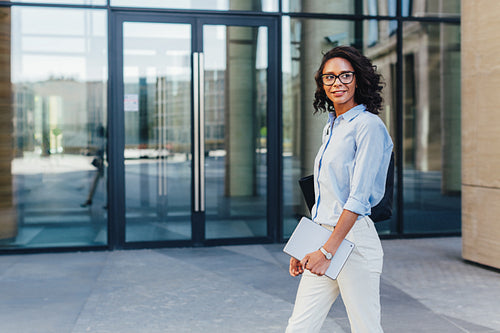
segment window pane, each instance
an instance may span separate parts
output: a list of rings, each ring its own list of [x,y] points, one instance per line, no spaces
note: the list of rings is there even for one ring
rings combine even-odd
[[[107,0],[14,0],[8,1],[8,0],[4,2],[21,3],[28,3],[59,4],[80,5],[92,5],[97,6],[101,5],[103,6],[107,5]]]
[[[352,45],[354,41],[372,61],[382,75],[385,86],[383,92],[384,106],[380,116],[389,130],[396,148],[396,64],[397,60],[396,47],[396,37],[392,28],[394,21],[365,20],[360,30],[353,22],[342,21],[309,20],[289,19],[285,17],[283,23],[284,30],[283,37],[283,139],[284,190],[284,237],[288,237],[295,227],[298,217],[309,214],[296,181],[301,177],[312,173],[313,161],[320,144],[320,136],[308,135],[312,133],[320,133],[326,120],[326,115],[312,115],[313,93],[315,89],[314,74],[321,61],[322,54],[336,45]],[[387,234],[397,232],[396,205],[394,202],[394,211],[392,220],[376,223],[379,233]]]
[[[359,14],[377,16],[397,16],[397,2],[401,1],[402,16],[415,16],[420,17],[431,16],[435,17],[456,16],[460,16],[460,0],[443,0],[439,1],[431,0],[368,0],[362,1],[340,0],[334,1],[312,0],[283,0],[282,8],[283,12],[298,13],[343,14]]]
[[[207,25],[203,30],[205,69],[204,73],[205,81],[205,134],[206,224],[205,233],[207,239],[267,236],[267,163],[268,159],[267,134],[268,31],[266,27],[243,27],[237,26]]]
[[[13,160],[11,164],[16,231],[9,239],[1,241],[3,246],[34,247],[101,245],[107,243],[106,137],[107,51],[106,10],[55,9],[28,7],[12,7],[12,35],[11,48],[13,104]]]
[[[215,10],[227,11],[228,10],[256,11],[269,12],[273,12],[278,11],[278,0],[229,0],[225,1],[209,0],[195,0],[189,1],[167,0],[144,0],[140,1],[134,0],[111,0],[111,6],[130,7],[143,7],[156,8],[179,9],[192,9]]]
[[[352,14],[356,13],[356,9],[360,10],[362,8],[355,8],[356,1],[348,0],[327,1],[321,0],[283,0],[282,3],[283,8],[283,12],[298,13],[317,13],[348,14]]]
[[[349,45],[354,41],[355,27],[354,22],[304,19],[291,19],[284,16],[283,23],[283,144],[283,167],[284,237],[289,237],[301,216],[310,216],[301,194],[297,181],[300,177],[312,174],[314,159],[321,142],[321,136],[316,134],[321,132],[327,119],[327,114],[313,115],[312,105],[315,88],[314,74],[322,60],[322,54],[337,45]]]
[[[375,16],[396,16],[397,2],[398,0],[367,0],[363,1],[341,0],[332,1],[314,0],[283,0],[283,12],[288,13],[298,13],[341,14],[359,14]]]
[[[396,66],[397,62],[396,43],[396,36],[392,26],[397,26],[397,21],[388,21],[366,20],[363,26],[363,52],[372,62],[377,67],[377,71],[382,75],[385,86],[382,92],[383,102],[383,108],[379,116],[383,121],[388,129],[394,144],[393,152],[397,151],[397,144],[396,135],[397,131],[396,100]],[[393,215],[391,220],[375,223],[379,234],[389,234],[397,232],[397,212],[396,191],[395,189],[393,201]],[[396,163],[395,170],[394,188],[397,189],[397,179],[396,175],[399,168]]]
[[[460,119],[461,115],[460,102],[460,27],[456,25],[429,23],[408,22],[404,24],[403,57],[403,143],[404,172],[403,176],[404,194],[404,224],[406,233],[426,232],[458,232],[461,228],[461,140]]]
[[[124,156],[125,160],[125,200],[126,242],[191,239],[191,174],[192,168],[191,149],[191,75],[191,24],[124,22],[123,27],[123,68],[125,144]]]
[[[414,16],[419,17],[434,16],[438,16],[442,17],[447,16],[459,16],[461,9],[461,0],[442,0],[438,1],[432,0],[402,0],[402,16]]]
[[[364,0],[363,3],[363,9],[358,11],[366,15],[377,16],[396,16],[397,12],[397,1],[401,0]]]

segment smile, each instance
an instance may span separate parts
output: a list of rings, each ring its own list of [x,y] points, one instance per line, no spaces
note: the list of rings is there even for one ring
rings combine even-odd
[[[347,92],[348,91],[333,91],[332,94],[337,95],[341,95]]]

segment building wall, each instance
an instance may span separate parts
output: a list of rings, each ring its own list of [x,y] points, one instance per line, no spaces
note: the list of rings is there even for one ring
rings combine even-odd
[[[500,162],[500,132],[498,128],[500,121],[500,111],[498,107],[498,90],[500,86],[500,43],[498,38],[500,5],[499,0],[462,0],[462,161],[463,165],[462,176],[462,199],[463,258],[472,261],[500,269],[500,224],[497,219],[500,214],[500,173],[498,169]]]
[[[12,107],[11,82],[10,71],[10,35],[11,17],[9,8],[0,8],[0,217],[0,239],[9,239],[17,235],[16,214],[13,208],[13,196],[11,166],[13,155],[12,118],[13,120]]]

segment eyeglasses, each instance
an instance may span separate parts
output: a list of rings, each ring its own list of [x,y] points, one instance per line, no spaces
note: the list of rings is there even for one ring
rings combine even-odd
[[[332,86],[335,82],[337,78],[338,78],[341,83],[344,84],[348,84],[352,82],[353,81],[355,72],[345,72],[338,75],[330,74],[322,74],[321,76],[323,84],[327,86]]]

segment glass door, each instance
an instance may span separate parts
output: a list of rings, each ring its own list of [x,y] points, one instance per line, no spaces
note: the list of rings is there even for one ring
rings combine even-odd
[[[191,62],[192,44],[191,40],[192,30],[191,24],[175,23],[123,22],[123,62],[124,120],[125,208],[126,229],[125,234],[125,242],[176,240],[191,239],[191,172],[192,164],[191,123],[192,97],[191,89],[192,67]]]
[[[256,20],[210,19],[189,17],[141,16],[126,15],[117,20],[118,38],[118,85],[115,99],[118,106],[114,122],[116,140],[122,144],[112,144],[116,152],[114,171],[116,175],[114,216],[123,222],[116,222],[117,243],[183,242],[200,244],[235,239],[261,238],[269,235],[268,132],[269,54],[268,47],[269,22],[260,23]],[[122,181],[124,190],[118,190]]]
[[[267,135],[268,27],[262,26],[203,25],[204,76],[205,83],[204,94],[204,125],[206,202],[205,221],[206,239],[221,238],[242,238],[263,237],[267,235],[267,147]]]

